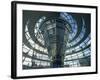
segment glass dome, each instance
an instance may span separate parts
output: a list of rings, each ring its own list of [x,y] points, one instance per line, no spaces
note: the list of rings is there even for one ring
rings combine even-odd
[[[30,69],[41,68],[45,68],[64,67],[80,67],[91,66],[91,42],[90,25],[90,14],[78,13],[60,12],[52,12],[30,11],[24,11],[23,17],[24,15],[23,22],[24,23],[23,28],[24,32],[23,30],[23,56],[22,54],[23,60],[23,69]]]

